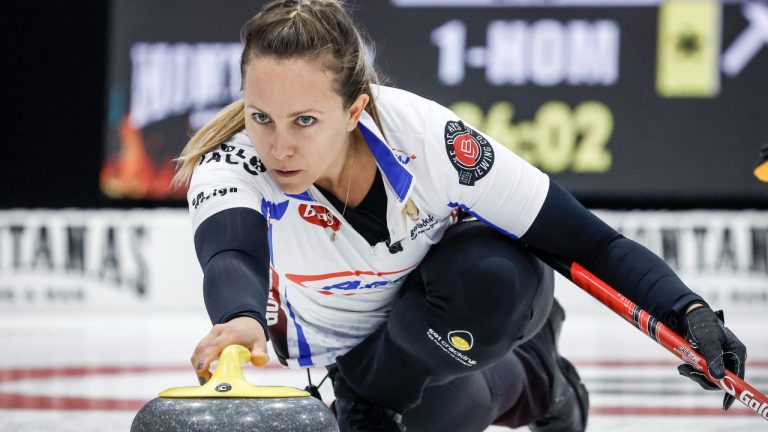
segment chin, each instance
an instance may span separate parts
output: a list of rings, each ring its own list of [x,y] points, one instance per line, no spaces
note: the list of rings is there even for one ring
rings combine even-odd
[[[283,192],[287,194],[291,194],[293,195],[302,193],[308,190],[309,185],[298,184],[294,183],[287,184],[282,182],[278,182],[278,185]]]

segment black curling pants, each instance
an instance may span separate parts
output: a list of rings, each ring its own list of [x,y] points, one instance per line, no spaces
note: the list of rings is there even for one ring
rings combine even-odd
[[[401,294],[385,324],[346,354],[337,358],[339,372],[352,389],[364,398],[402,413],[407,431],[481,431],[494,422],[513,427],[525,425],[539,418],[548,408],[550,372],[544,370],[539,361],[516,347],[533,336],[546,321],[552,304],[554,287],[552,270],[523,249],[519,243],[477,221],[452,226],[404,283]]]

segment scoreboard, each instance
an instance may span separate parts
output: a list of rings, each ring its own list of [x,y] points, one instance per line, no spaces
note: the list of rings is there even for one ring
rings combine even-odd
[[[675,202],[690,206],[734,202],[761,207],[768,205],[768,188],[751,174],[768,139],[768,3],[757,1],[738,2],[701,0],[381,0],[349,2],[355,20],[367,31],[369,56],[391,85],[415,92],[449,107],[467,121],[547,173],[581,199],[609,206],[656,206]],[[168,190],[176,157],[192,132],[206,122],[220,107],[240,97],[239,28],[258,11],[263,1],[229,1],[226,7],[202,0],[134,0],[127,2],[115,0],[112,5],[109,74],[109,105],[100,188],[108,197],[168,200],[183,198],[183,191]]]

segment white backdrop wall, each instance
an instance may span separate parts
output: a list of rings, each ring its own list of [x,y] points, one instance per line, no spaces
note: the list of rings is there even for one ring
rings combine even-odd
[[[194,254],[191,228],[186,209],[136,210],[72,210],[16,210],[0,211],[0,315],[46,313],[56,310],[74,312],[123,312],[204,311],[201,286],[202,274]],[[717,308],[724,308],[731,313],[768,311],[768,211],[700,211],[595,211],[603,220],[664,258],[690,287],[703,295]],[[595,301],[579,299],[586,294],[559,278],[556,295],[574,311],[588,313],[601,308]]]
[[[201,271],[195,257],[191,227],[186,210],[180,209],[141,210],[14,210],[0,212],[0,313],[47,311],[52,309],[78,311],[186,310],[202,306]]]

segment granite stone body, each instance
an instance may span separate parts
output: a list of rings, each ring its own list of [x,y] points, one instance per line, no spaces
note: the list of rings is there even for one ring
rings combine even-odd
[[[144,405],[134,418],[130,432],[211,432],[215,431],[242,432],[338,432],[338,427],[332,412],[324,403],[313,397],[293,397],[289,398],[156,398]]]

